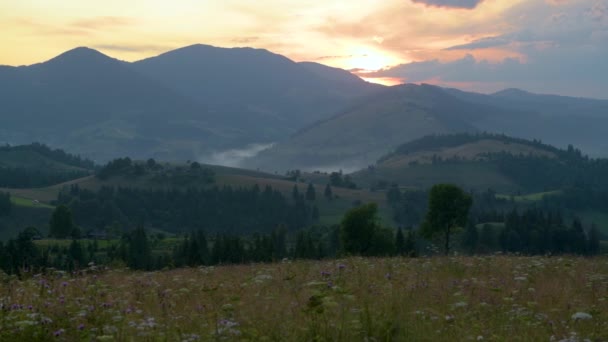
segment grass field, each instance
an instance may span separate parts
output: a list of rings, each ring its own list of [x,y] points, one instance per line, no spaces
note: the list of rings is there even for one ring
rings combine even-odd
[[[41,202],[37,202],[31,199],[27,198],[19,197],[15,196],[11,196],[11,201],[14,205],[19,206],[28,207],[39,208],[43,208],[54,209],[54,206],[49,205]]]
[[[517,203],[524,203],[537,202],[543,200],[544,196],[560,195],[563,192],[560,190],[555,190],[553,191],[549,191],[533,193],[522,195],[518,195],[514,196],[503,194],[497,194],[495,197],[509,200],[512,198]]]
[[[483,256],[469,257],[402,259],[353,258],[329,261],[305,261],[183,269],[147,273],[118,269],[106,271],[88,270],[86,274],[73,276],[60,272],[19,280],[5,276],[0,284],[0,340],[13,341],[211,341],[514,341],[584,341],[608,340],[608,259],[604,258]]]

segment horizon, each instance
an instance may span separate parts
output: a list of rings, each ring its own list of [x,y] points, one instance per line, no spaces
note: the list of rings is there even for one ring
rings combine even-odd
[[[519,88],[530,92],[592,98],[608,98],[608,81],[601,76],[608,73],[608,5],[600,0],[390,0],[347,3],[314,1],[306,4],[290,1],[270,0],[259,6],[234,0],[220,3],[204,3],[188,0],[177,6],[169,3],[133,1],[126,5],[122,1],[112,0],[99,4],[62,0],[49,4],[40,0],[33,0],[26,3],[0,4],[0,19],[3,23],[0,44],[6,47],[0,54],[0,65],[18,66],[29,65],[50,59],[76,46],[86,46],[118,59],[131,62],[197,43],[227,48],[242,47],[262,48],[284,56],[296,62],[308,61],[345,69],[368,81],[385,84],[404,83],[425,83],[477,92],[490,93],[509,88]]]
[[[608,100],[608,97],[604,98],[594,97],[577,96],[568,94],[550,93],[536,92],[523,88],[513,87],[508,87],[489,90],[471,90],[455,86],[445,85],[423,82],[406,82],[402,80],[392,78],[376,77],[365,77],[345,69],[314,61],[294,61],[295,63],[310,62],[319,64],[334,68],[341,69],[354,75],[367,82],[373,83],[386,86],[393,86],[410,84],[419,85],[427,84],[449,89],[456,89],[490,95],[509,90],[517,90],[536,95],[563,96],[577,98],[583,98],[599,100]],[[196,43],[189,45],[180,47],[170,50],[161,52],[155,55],[145,56],[140,59],[130,61],[121,59],[105,53],[97,49],[86,46],[77,46],[62,52],[45,60],[25,65],[6,65],[0,64],[0,66],[15,67],[28,67],[34,65],[48,62],[65,54],[80,49],[87,49],[95,51],[109,58],[115,59],[122,62],[133,63],[147,59],[157,57],[176,50],[184,49],[196,46],[205,46],[222,49],[255,49],[264,50],[270,53],[277,54],[267,49],[246,46],[230,47],[225,47],[217,46],[201,43]]]

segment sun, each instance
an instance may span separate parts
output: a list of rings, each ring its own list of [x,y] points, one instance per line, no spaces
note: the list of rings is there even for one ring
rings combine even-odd
[[[344,69],[357,70],[363,72],[367,72],[376,71],[399,63],[399,60],[391,55],[372,47],[353,47],[348,50],[349,58],[344,61]]]

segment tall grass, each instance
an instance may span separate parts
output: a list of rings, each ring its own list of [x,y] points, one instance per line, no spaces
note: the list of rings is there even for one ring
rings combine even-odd
[[[68,341],[87,340],[144,341],[247,340],[254,341],[491,341],[608,340],[608,258],[489,256],[485,257],[383,258],[352,258],[328,261],[304,261],[182,269],[146,273],[120,269],[101,271],[91,268],[80,274],[68,274],[58,271],[43,275],[33,275],[24,281],[4,275],[0,288],[0,341]]]

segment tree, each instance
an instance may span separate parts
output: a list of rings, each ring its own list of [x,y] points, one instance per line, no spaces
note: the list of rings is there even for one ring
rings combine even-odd
[[[2,216],[6,216],[10,214],[12,209],[12,205],[10,197],[10,193],[8,193],[0,192],[0,217]]]
[[[370,203],[349,210],[344,216],[341,223],[342,229],[342,239],[345,253],[365,255],[370,251],[375,231],[377,228],[377,205],[374,203]]]
[[[293,200],[298,200],[298,199],[300,196],[297,184],[295,185],[294,186],[292,190],[292,196]]]
[[[404,237],[402,229],[399,227],[396,233],[395,241],[395,245],[397,254],[401,256],[405,254],[405,237]]]
[[[332,191],[330,184],[327,184],[324,191],[324,197],[329,200],[331,200],[333,196]]]
[[[68,207],[64,205],[59,205],[54,211],[51,218],[50,223],[50,229],[49,234],[51,237],[62,238],[66,238],[73,232],[74,226],[72,219],[72,215],[71,211]]]
[[[457,186],[450,184],[437,184],[432,187],[429,194],[429,208],[422,226],[421,234],[429,239],[438,234],[443,234],[445,239],[444,243],[445,254],[449,255],[450,239],[452,232],[458,227],[463,227],[466,223],[469,210],[472,204],[472,198]]]
[[[128,249],[127,264],[130,268],[135,269],[150,269],[151,265],[151,252],[149,244],[147,239],[147,235],[145,230],[143,226],[139,226],[129,234],[128,241]]]
[[[308,186],[305,197],[309,201],[314,201],[316,197],[316,194],[315,189],[312,183],[309,183]]]

